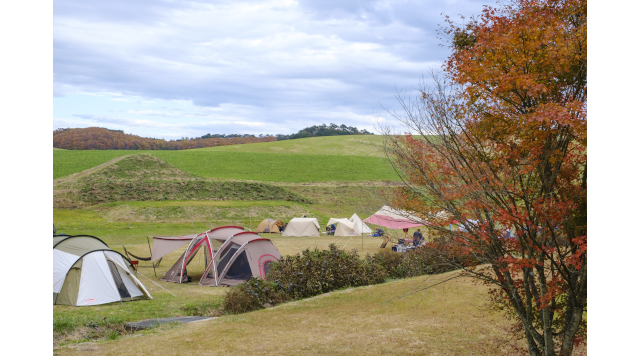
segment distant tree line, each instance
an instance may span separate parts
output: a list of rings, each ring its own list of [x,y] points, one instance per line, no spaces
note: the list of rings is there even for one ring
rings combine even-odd
[[[355,127],[347,126],[343,124],[338,126],[338,125],[331,123],[328,125],[324,124],[320,125],[316,125],[302,129],[297,133],[289,135],[276,134],[277,141],[311,137],[345,135],[372,135],[373,133],[369,132],[365,129],[359,130]]]
[[[53,131],[53,147],[72,150],[179,150],[249,143],[277,141],[274,136],[267,136],[257,137],[253,135],[206,135],[200,138],[191,139],[186,137],[176,140],[168,140],[142,137],[131,134],[126,134],[121,130],[110,130],[105,128],[93,127],[88,128],[62,128]]]
[[[343,125],[338,125],[331,123],[307,127],[294,134],[288,135],[279,134],[275,136],[261,134],[257,136],[249,134],[207,134],[200,137],[191,138],[187,137],[168,141],[163,139],[147,138],[125,133],[121,130],[114,130],[96,127],[82,128],[61,128],[53,131],[53,147],[72,150],[178,150],[261,142],[268,142],[320,136],[351,135],[359,135],[374,134],[365,130],[359,130],[355,127]]]

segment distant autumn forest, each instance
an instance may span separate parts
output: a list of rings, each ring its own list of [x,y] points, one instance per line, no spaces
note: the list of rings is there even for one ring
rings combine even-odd
[[[357,128],[344,125],[324,124],[309,127],[291,135],[266,135],[232,134],[207,134],[201,137],[191,138],[185,137],[180,139],[167,141],[163,139],[147,138],[125,133],[121,130],[113,130],[99,127],[79,128],[61,128],[53,131],[53,147],[62,149],[75,150],[179,150],[261,142],[267,142],[317,136],[354,135],[373,134],[365,130],[358,130]]]

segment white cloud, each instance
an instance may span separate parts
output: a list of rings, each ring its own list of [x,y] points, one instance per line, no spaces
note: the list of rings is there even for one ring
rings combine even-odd
[[[259,128],[255,123],[272,124],[286,122],[290,126],[281,129],[295,131],[309,125],[331,121],[364,128],[372,126],[372,110],[395,105],[394,88],[410,88],[417,84],[421,74],[438,65],[446,54],[446,49],[438,46],[434,31],[442,20],[440,13],[458,14],[480,9],[478,1],[406,1],[394,2],[372,1],[222,1],[210,2],[188,1],[135,1],[113,0],[108,2],[88,3],[77,0],[55,0],[54,5],[54,96],[63,99],[54,101],[54,116],[92,115],[98,117],[130,116],[127,124],[139,128],[165,127],[167,120],[179,120],[172,129],[187,130],[202,120],[226,123],[212,128],[234,132],[248,127]],[[87,106],[79,95],[64,101],[70,93],[92,94],[109,98],[112,105]],[[93,119],[103,125],[125,123]],[[124,104],[146,105],[121,109]]]

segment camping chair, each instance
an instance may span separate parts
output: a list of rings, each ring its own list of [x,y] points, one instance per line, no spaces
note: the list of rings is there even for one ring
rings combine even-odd
[[[385,248],[388,243],[391,239],[389,238],[391,237],[386,234],[385,233],[383,229],[377,228],[375,232],[371,235],[374,236],[381,237],[383,241],[380,247],[381,248]]]
[[[383,236],[385,235],[381,236],[383,240],[382,244],[381,244],[380,248],[385,248],[388,243],[389,241],[390,243],[390,237],[388,236]]]
[[[133,257],[139,260],[146,261],[150,261],[152,257],[140,257],[133,254],[127,251],[126,247],[123,244],[122,246],[124,250],[125,254],[137,271],[138,263],[140,261],[134,260],[130,258]],[[154,268],[154,276],[155,274],[155,268],[159,267],[159,266],[162,259],[161,257],[156,263],[152,263],[152,267]]]

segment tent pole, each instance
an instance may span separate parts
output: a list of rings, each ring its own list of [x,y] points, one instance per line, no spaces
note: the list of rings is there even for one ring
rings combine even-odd
[[[184,275],[185,261],[187,257],[187,254],[191,245],[195,239],[196,239],[200,236],[198,235],[194,237],[187,247],[183,256],[183,261],[182,261],[180,273],[179,278],[179,282],[181,285]]]
[[[152,256],[152,251],[150,245],[149,238],[147,235],[148,246],[149,246],[150,253]],[[154,270],[154,276],[157,277],[156,271],[155,269],[155,265],[152,261],[152,266]],[[137,270],[136,271],[137,273]]]

